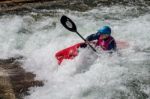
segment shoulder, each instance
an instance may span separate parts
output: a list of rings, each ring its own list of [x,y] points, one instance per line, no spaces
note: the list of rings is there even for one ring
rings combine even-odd
[[[111,47],[112,48],[116,48],[116,43],[115,39],[111,36],[110,35],[110,40],[109,44]]]
[[[114,42],[116,42],[114,38],[111,36],[109,36],[110,42],[116,43]]]
[[[109,37],[110,39],[114,39],[114,37],[110,36]]]

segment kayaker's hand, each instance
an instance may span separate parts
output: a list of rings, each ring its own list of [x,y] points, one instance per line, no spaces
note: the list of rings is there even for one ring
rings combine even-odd
[[[85,44],[89,44],[90,42],[86,40],[85,43]]]
[[[83,48],[87,47],[87,44],[86,43],[82,43],[81,45],[80,43],[80,47]]]

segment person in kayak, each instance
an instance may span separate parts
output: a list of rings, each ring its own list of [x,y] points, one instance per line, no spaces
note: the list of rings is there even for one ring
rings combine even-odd
[[[79,51],[78,49],[81,48],[86,48],[87,46],[86,42],[87,44],[87,42],[91,43],[90,42],[95,44],[96,47],[100,46],[104,51],[110,51],[111,54],[112,51],[116,51],[116,43],[115,39],[111,36],[111,28],[109,26],[105,26],[101,28],[100,28],[97,33],[89,35],[86,39],[87,41],[82,43],[78,43],[74,45],[64,49],[56,53],[55,56],[57,60],[59,65],[61,64],[64,59],[73,59],[78,55]],[[96,43],[92,41],[96,40]]]
[[[92,41],[97,40],[96,43],[96,47],[100,46],[104,51],[116,51],[116,47],[117,48],[115,39],[111,36],[111,28],[108,26],[104,26],[98,30],[97,33],[93,34],[90,35],[86,38],[87,42],[91,42]]]

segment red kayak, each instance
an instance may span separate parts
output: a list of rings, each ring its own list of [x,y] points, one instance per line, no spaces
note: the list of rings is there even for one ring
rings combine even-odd
[[[55,56],[57,60],[59,65],[63,62],[64,59],[71,59],[75,58],[78,54],[78,48],[80,47],[84,47],[84,44],[86,43],[78,43],[70,47],[64,49],[56,53]],[[127,42],[122,41],[118,41],[116,42],[117,44],[118,49],[124,49],[130,46],[129,45]]]
[[[63,60],[66,59],[72,59],[78,55],[78,48],[79,48],[81,44],[85,44],[83,43],[78,43],[70,47],[64,49],[56,53],[55,56],[57,59],[59,66]]]

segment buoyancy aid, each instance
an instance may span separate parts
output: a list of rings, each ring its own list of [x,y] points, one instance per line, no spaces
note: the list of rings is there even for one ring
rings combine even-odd
[[[96,46],[100,46],[103,50],[110,50],[109,47],[109,43],[110,45],[112,41],[114,41],[113,37],[109,36],[109,37],[105,39],[101,39],[100,36],[97,42]]]

